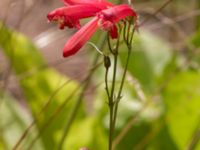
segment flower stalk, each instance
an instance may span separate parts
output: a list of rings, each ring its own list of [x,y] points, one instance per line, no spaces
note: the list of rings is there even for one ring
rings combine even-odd
[[[122,77],[120,84],[119,89],[116,89],[116,79],[117,69],[119,48],[120,38],[121,33],[122,29],[120,25],[119,28],[119,36],[117,40],[115,48],[112,48],[109,37],[108,36],[107,42],[108,40],[108,47],[110,52],[113,57],[113,73],[111,85],[111,89],[109,90],[108,76],[110,65],[110,61],[109,63],[109,67],[106,66],[108,56],[104,56],[104,62],[106,70],[105,73],[105,88],[107,95],[108,99],[109,113],[109,135],[108,146],[108,150],[113,150],[113,140],[116,122],[117,118],[118,106],[120,101],[122,97],[122,92],[124,84],[127,71],[131,53],[133,36],[135,29],[134,27],[131,32],[131,21],[129,21],[127,26],[127,22],[125,22],[125,25],[123,31],[123,39],[126,44],[128,49],[127,53],[127,57]],[[127,27],[128,25],[128,29]]]

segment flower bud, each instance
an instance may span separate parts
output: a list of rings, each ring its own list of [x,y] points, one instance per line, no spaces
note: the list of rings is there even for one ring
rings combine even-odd
[[[111,62],[109,57],[108,56],[104,56],[104,65],[107,70],[111,65]]]

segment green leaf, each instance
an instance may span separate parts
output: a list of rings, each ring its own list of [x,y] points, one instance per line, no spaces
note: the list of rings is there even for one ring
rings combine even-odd
[[[6,57],[12,62],[13,68],[19,80],[22,89],[33,115],[37,120],[37,126],[40,130],[44,124],[49,120],[49,118],[66,100],[69,101],[65,107],[55,116],[53,121],[45,126],[45,131],[42,135],[42,139],[45,145],[45,149],[54,149],[57,144],[57,132],[61,131],[65,123],[68,118],[69,113],[74,101],[78,95],[76,91],[78,84],[74,81],[60,74],[53,69],[49,68],[46,64],[38,50],[31,41],[27,39],[24,35],[11,30],[0,24],[0,44]],[[44,104],[51,99],[51,102],[47,108],[42,114],[38,116],[38,114],[44,105]],[[85,110],[81,109],[79,117],[80,118],[85,115]],[[57,89],[62,86],[64,87],[59,90]],[[75,93],[74,96],[70,94]],[[69,82],[66,84],[64,83]],[[65,84],[65,86],[62,85]]]
[[[1,34],[0,41],[0,46],[2,47],[3,51],[10,61],[11,62],[16,73],[16,74],[25,73],[28,71],[34,71],[34,69],[37,69],[46,65],[39,51],[30,40],[29,40],[21,34],[14,31],[10,30],[0,23],[0,36]]]
[[[158,120],[160,121],[154,122],[153,121],[152,125],[154,129],[156,132],[152,135],[151,136],[152,138],[149,143],[146,144],[148,144],[147,149],[148,150],[161,150],[159,149],[166,150],[178,150],[178,149],[175,142],[174,143],[173,139],[170,134],[168,128],[166,124],[166,121],[162,118],[160,119]]]
[[[141,123],[135,123],[124,138],[123,139],[117,147],[118,150],[127,149],[127,150],[130,149],[136,149],[136,145],[137,147],[138,145],[146,136],[151,130],[151,128],[152,128],[150,124],[143,122],[139,122]],[[145,145],[141,145],[145,147],[147,146]]]
[[[3,92],[3,97],[2,102],[0,106],[1,110],[0,108],[0,141],[2,144],[2,146],[0,146],[0,149],[12,149],[15,144],[20,137],[21,136],[28,125],[32,117],[29,115],[28,115],[27,111],[18,104],[15,99],[11,98],[11,97],[4,93]],[[30,143],[30,142],[38,131],[35,128],[24,141],[26,143]],[[39,139],[39,142],[35,145],[34,146],[35,149],[42,150],[43,148],[41,141]]]
[[[88,117],[88,118],[81,121],[80,121],[74,125],[70,133],[70,137],[68,141],[66,143],[64,149],[78,150],[79,149],[82,147],[86,147],[92,150],[99,149],[99,150],[103,150],[107,149],[107,135],[106,135],[102,125],[98,120],[98,118],[94,117]]]
[[[168,129],[171,136],[177,145],[179,149],[185,149],[191,141],[194,133],[197,128],[199,128],[200,114],[200,108],[199,110],[200,102],[200,74],[196,72],[188,71],[189,72],[178,73],[168,84],[165,90],[163,95],[164,101],[166,105],[166,120]]]

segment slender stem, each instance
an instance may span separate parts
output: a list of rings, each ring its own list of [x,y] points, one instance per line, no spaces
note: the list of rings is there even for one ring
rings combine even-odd
[[[113,50],[111,47],[110,40],[108,36],[108,41],[109,49],[113,55],[114,57],[113,74],[111,89],[111,91],[108,97],[109,103],[110,118],[109,125],[109,150],[112,150],[113,138],[114,131],[115,127],[114,120],[114,113],[115,103],[115,99],[114,95],[115,91],[116,75],[117,71],[118,53],[120,39],[120,35],[117,40],[117,42],[115,47]],[[121,28],[119,25],[119,36],[121,33]],[[106,86],[108,86],[107,84]]]
[[[113,119],[113,115],[114,111],[113,113],[114,107],[114,95],[115,87],[116,79],[117,65],[118,59],[117,55],[118,56],[116,52],[114,55],[114,59],[113,74],[112,85],[111,89],[111,93],[109,98],[109,102],[110,118],[110,122],[109,129],[110,127],[109,132],[109,150],[112,150],[112,144],[114,129]]]
[[[128,40],[126,34],[127,23],[125,21],[124,23],[123,36],[124,40],[126,43],[126,45]]]
[[[126,60],[127,60],[125,65],[124,72],[122,77],[122,81],[121,82],[119,91],[117,96],[115,105],[114,110],[113,127],[114,126],[115,127],[117,115],[118,109],[118,105],[120,101],[121,97],[121,95],[125,79],[128,66],[130,58],[131,51],[131,47],[129,47],[128,51],[128,55]]]
[[[131,37],[129,41],[129,45],[132,44],[133,38],[134,33],[137,27],[138,26],[134,26],[132,30]]]
[[[115,87],[116,75],[117,67],[117,63],[118,59],[116,54],[114,57],[114,62],[113,75],[112,85],[111,92],[111,97],[113,100]]]
[[[124,71],[122,78],[121,84],[120,87],[118,94],[118,96],[116,97],[120,98],[121,96],[121,94],[123,87],[125,79],[128,66],[130,58],[131,51],[131,47],[129,47],[128,52],[128,54],[126,63]]]
[[[127,36],[127,41],[129,41],[130,35],[129,37],[131,27],[131,23],[133,19],[133,16],[129,21],[128,19],[128,23]]]
[[[109,34],[107,34],[107,37],[108,47],[111,53],[114,55],[114,54],[111,44]]]
[[[108,87],[108,74],[109,68],[106,68],[105,77],[105,87],[107,94],[108,98],[110,98],[110,95]]]
[[[111,105],[109,104],[110,115],[109,126],[109,150],[112,150],[113,134],[113,102]]]

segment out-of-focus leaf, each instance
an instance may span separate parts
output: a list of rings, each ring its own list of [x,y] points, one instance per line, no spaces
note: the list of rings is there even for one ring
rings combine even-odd
[[[146,136],[151,130],[151,128],[152,128],[150,124],[143,122],[139,122],[141,123],[135,123],[124,138],[123,139],[117,147],[118,150],[125,149],[133,149],[137,147],[135,146],[139,146],[138,145]],[[142,146],[146,147],[145,145]]]
[[[166,122],[162,119],[161,118],[160,122],[153,122],[153,127],[154,129],[156,125],[157,127],[158,125],[157,130],[154,134],[154,135],[151,136],[152,139],[149,140],[149,143],[147,143],[148,147],[147,145],[147,150],[161,150],[159,149],[166,150],[178,150],[178,149],[175,142],[173,140],[166,125]]]
[[[191,141],[194,133],[197,128],[199,128],[198,126],[200,119],[200,108],[199,110],[200,102],[200,74],[196,72],[191,72],[187,71],[189,72],[185,72],[177,74],[174,77],[168,84],[165,90],[163,95],[165,104],[166,104],[166,120],[167,126],[169,133],[178,147],[178,149],[185,149]]]
[[[0,149],[9,150],[13,148],[14,144],[16,144],[16,143],[19,138],[23,133],[31,119],[31,118],[25,110],[25,109],[19,106],[14,99],[4,93],[3,96],[3,100],[1,104],[0,115],[0,140],[2,143],[2,147],[1,145]],[[37,132],[35,128],[24,141],[25,143],[29,143],[33,138],[33,134],[34,136]],[[35,145],[34,146],[35,149],[42,150],[43,148],[41,141],[40,140],[38,141],[40,142]]]
[[[86,147],[92,150],[94,149],[105,150],[107,149],[107,135],[106,135],[102,125],[96,117],[88,117],[88,118],[78,122],[78,123],[74,125],[70,133],[70,137],[68,141],[66,143],[64,149],[78,150],[79,149],[82,147]]]
[[[31,41],[21,34],[10,30],[4,26],[0,24],[0,46],[2,47],[3,51],[12,64],[12,66],[17,76],[20,80],[20,84],[22,88],[24,94],[27,100],[27,102],[32,111],[33,115],[37,120],[37,124],[40,129],[44,123],[45,124],[48,119],[65,100],[68,100],[69,102],[55,118],[53,122],[46,124],[49,126],[44,127],[45,131],[42,135],[42,139],[45,145],[46,149],[54,149],[56,146],[57,134],[62,128],[68,118],[68,115],[73,103],[77,96],[77,93],[73,91],[78,87],[76,82],[72,80],[61,89],[54,95],[56,90],[70,79],[60,74],[54,70],[50,68],[48,68],[39,51],[34,45]],[[37,116],[38,113],[42,108],[47,101],[52,98],[51,102],[46,110],[41,115]],[[84,116],[85,113],[82,108],[79,116]],[[70,94],[74,92],[74,96]]]
[[[128,69],[132,75],[138,79],[146,88],[152,88],[155,84],[155,79],[161,75],[162,75],[164,68],[171,58],[171,49],[169,45],[165,42],[159,38],[155,36],[154,35],[144,31],[145,32],[140,32],[139,34],[135,34],[135,36],[133,42],[133,50],[131,54],[130,61]],[[122,64],[124,65],[126,61],[127,55],[127,48],[125,44],[122,44],[122,46],[120,49],[120,53]]]

